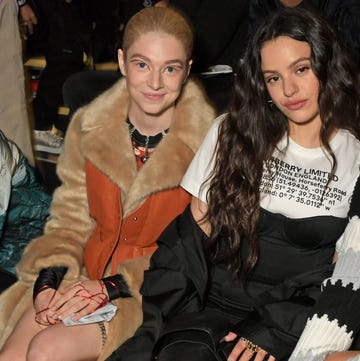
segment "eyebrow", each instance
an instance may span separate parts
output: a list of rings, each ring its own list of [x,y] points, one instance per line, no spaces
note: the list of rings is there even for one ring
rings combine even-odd
[[[305,61],[310,61],[311,63],[311,58],[309,57],[303,57],[296,59],[296,60],[289,64],[287,68],[289,69],[291,68],[300,62]],[[275,70],[265,70],[261,73],[265,74],[268,73],[277,73],[277,71]]]
[[[134,60],[134,58],[141,58],[145,60],[146,61],[151,62],[151,60],[147,57],[144,55],[139,53],[135,53],[130,57],[129,61]],[[165,65],[177,63],[183,66],[185,65],[185,62],[180,59],[172,59],[170,60],[169,60],[164,63]]]

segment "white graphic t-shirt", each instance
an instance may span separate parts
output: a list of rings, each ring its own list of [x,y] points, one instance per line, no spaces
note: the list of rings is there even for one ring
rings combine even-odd
[[[360,143],[348,130],[339,130],[331,141],[330,145],[337,160],[337,169],[324,193],[324,189],[332,169],[332,159],[323,148],[305,148],[297,144],[291,138],[285,137],[280,141],[270,161],[270,172],[265,166],[260,189],[261,197],[261,206],[270,212],[279,213],[291,218],[300,218],[324,215],[330,215],[338,217],[346,217],[356,181],[359,175],[360,159]],[[181,183],[182,187],[194,196],[207,203],[206,194],[209,184],[205,182],[214,166],[214,151],[216,144],[218,132],[218,127],[225,115],[216,120],[206,137],[189,167]]]

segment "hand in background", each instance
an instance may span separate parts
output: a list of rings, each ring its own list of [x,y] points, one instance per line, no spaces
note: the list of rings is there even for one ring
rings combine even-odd
[[[26,4],[21,7],[20,6],[21,27],[22,28],[21,35],[24,40],[26,40],[28,36],[29,35],[33,34],[34,28],[34,24],[35,26],[38,22],[37,18],[30,5]]]

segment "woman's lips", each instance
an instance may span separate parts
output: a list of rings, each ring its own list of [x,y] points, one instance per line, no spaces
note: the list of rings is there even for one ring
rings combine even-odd
[[[284,104],[286,108],[288,108],[290,110],[297,110],[303,107],[303,106],[306,102],[306,100],[297,100],[295,101],[287,102]]]
[[[155,101],[159,100],[163,98],[164,94],[158,94],[148,93],[144,93],[144,97],[148,99],[148,100],[152,100]]]

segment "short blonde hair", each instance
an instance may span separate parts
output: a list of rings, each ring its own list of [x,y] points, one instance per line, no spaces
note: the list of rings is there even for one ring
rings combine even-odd
[[[125,54],[131,45],[142,35],[152,32],[162,32],[171,35],[182,43],[188,60],[190,60],[192,56],[194,38],[194,34],[191,25],[185,16],[179,11],[169,7],[149,7],[141,10],[134,15],[132,17],[128,22],[124,31],[123,44],[123,50]]]

